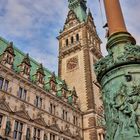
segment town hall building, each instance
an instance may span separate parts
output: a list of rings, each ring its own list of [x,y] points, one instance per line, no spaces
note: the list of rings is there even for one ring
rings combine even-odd
[[[68,14],[63,28],[57,38],[59,42],[58,76],[53,72],[51,72],[41,64],[37,62],[27,54],[18,49],[13,42],[9,42],[1,37],[0,38],[0,139],[5,140],[104,140],[105,131],[104,122],[104,111],[100,90],[100,86],[97,81],[94,71],[94,63],[99,60],[102,56],[100,48],[101,41],[96,31],[96,28],[92,14],[89,9],[87,12],[86,0],[68,0],[69,8]]]

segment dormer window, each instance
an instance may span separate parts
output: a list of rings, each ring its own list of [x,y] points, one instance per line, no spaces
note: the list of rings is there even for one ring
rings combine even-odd
[[[78,98],[75,87],[73,87],[72,94],[73,98],[73,102],[76,104]]]
[[[20,65],[19,64],[20,68],[20,71],[21,75],[25,76],[25,78],[29,78],[30,74],[30,68],[31,66],[30,61],[28,53],[24,58]]]
[[[28,75],[30,71],[28,66],[26,64],[24,67],[24,73]]]
[[[3,54],[1,63],[5,65],[10,68],[13,66],[15,54],[14,55],[13,42],[10,42],[5,50]]]
[[[76,41],[79,41],[79,34],[76,34]]]
[[[57,90],[56,87],[57,82],[56,81],[55,73],[53,73],[50,79],[50,86],[51,90],[56,91]]]
[[[8,64],[12,65],[12,56],[11,55],[7,55],[7,57],[6,61]]]
[[[39,77],[38,81],[39,83],[43,83],[44,81],[44,76],[41,74],[39,74],[39,75],[38,79]]]
[[[66,97],[66,93],[67,93],[65,89],[63,87],[62,91],[62,95],[65,99]]]
[[[45,75],[44,71],[43,66],[41,63],[37,71],[36,75],[36,79],[38,84],[44,85],[44,81]]]
[[[65,99],[67,96],[68,88],[66,83],[64,79],[62,86],[62,95]]]

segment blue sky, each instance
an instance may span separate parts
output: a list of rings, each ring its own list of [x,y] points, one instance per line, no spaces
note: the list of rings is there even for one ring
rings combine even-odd
[[[68,4],[67,0],[0,0],[0,35],[9,41],[13,41],[16,46],[24,52],[27,53],[36,60],[52,71],[57,71],[58,55],[58,42],[56,38],[59,34],[60,29],[62,29],[68,12]],[[140,9],[140,0],[120,0],[122,7],[127,27],[129,31],[136,39],[139,45],[140,43],[140,17],[139,13]],[[91,9],[97,29],[98,33],[100,37],[103,42],[101,48],[102,46],[102,54],[107,55],[105,47],[106,39],[104,38],[105,34],[105,30],[101,27],[103,26],[101,15],[99,8],[99,4],[98,0],[88,0],[87,6]],[[103,20],[105,24],[106,19],[104,14]],[[103,3],[102,5],[102,9],[104,12]]]

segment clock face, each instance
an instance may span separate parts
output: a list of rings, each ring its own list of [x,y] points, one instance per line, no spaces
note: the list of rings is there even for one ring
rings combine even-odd
[[[72,57],[74,58],[70,58],[67,62],[67,70],[72,70],[78,67],[78,57]]]

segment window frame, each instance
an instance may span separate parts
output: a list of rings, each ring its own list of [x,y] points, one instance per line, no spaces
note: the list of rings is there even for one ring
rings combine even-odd
[[[52,103],[50,103],[50,113],[54,115],[56,114],[56,105]]]
[[[78,32],[76,35],[76,41],[78,42],[80,38]]]
[[[0,77],[0,89],[3,89],[4,79],[3,77]]]
[[[41,140],[41,129],[34,127],[33,140]]]
[[[25,88],[21,87],[19,87],[18,93],[18,97],[22,100],[26,101],[27,95],[27,90]]]
[[[72,35],[71,40],[71,44],[75,43],[74,42],[74,37]]]
[[[66,48],[69,44],[69,40],[67,39],[65,40],[66,46]]]
[[[22,140],[23,128],[23,123],[21,122],[16,120],[14,124],[14,128],[13,139],[16,140]]]
[[[1,129],[3,119],[3,115],[1,113],[0,115],[0,127]]]
[[[43,100],[41,97],[36,95],[35,104],[36,107],[41,108],[42,108],[42,104]]]
[[[9,85],[9,80],[6,79],[1,76],[0,77],[0,89],[6,91],[7,93]]]

